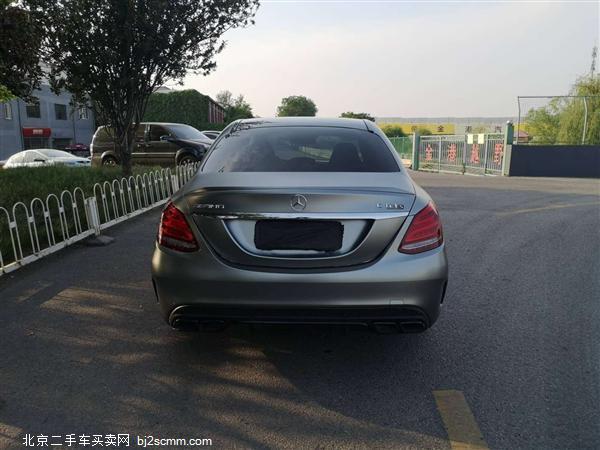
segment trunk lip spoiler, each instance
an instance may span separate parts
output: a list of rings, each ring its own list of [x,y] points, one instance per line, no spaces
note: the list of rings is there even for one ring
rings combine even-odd
[[[206,210],[193,209],[193,214],[201,216],[206,216],[224,220],[233,220],[238,219],[247,220],[284,219],[309,220],[313,219],[330,220],[370,220],[393,219],[410,216],[408,211],[389,212],[341,212],[337,213],[331,212],[302,212],[304,213],[292,212],[232,212],[228,213]]]

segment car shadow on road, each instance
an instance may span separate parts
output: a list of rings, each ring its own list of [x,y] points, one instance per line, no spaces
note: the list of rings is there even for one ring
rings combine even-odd
[[[4,295],[3,308],[10,313],[0,320],[0,372],[3,383],[0,389],[0,438],[13,443],[24,433],[65,434],[73,433],[110,434],[122,433],[183,437],[207,437],[228,445],[259,448],[278,442],[283,446],[317,446],[324,442],[334,442],[341,446],[373,443],[390,448],[401,442],[408,446],[444,446],[445,436],[440,422],[430,411],[435,408],[433,398],[422,396],[431,389],[424,384],[419,355],[424,348],[435,344],[435,335],[375,335],[363,328],[308,326],[295,327],[235,325],[220,333],[181,333],[170,329],[161,319],[148,282],[142,278],[133,277],[113,283],[75,283],[38,280],[20,295]]]

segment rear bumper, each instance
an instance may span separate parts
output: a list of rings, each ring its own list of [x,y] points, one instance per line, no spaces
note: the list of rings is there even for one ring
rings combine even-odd
[[[171,326],[180,329],[194,329],[203,324],[225,324],[231,322],[269,324],[300,324],[363,325],[379,327],[393,327],[402,332],[418,332],[423,331],[431,325],[429,318],[420,308],[405,306],[387,306],[363,308],[353,307],[321,307],[303,308],[293,307],[285,308],[263,307],[224,307],[217,305],[186,305],[177,307],[171,312],[168,321]]]
[[[393,246],[375,262],[365,266],[331,270],[286,270],[234,267],[222,261],[204,246],[196,253],[182,254],[157,246],[152,261],[152,277],[163,317],[171,325],[177,327],[193,323],[218,322],[291,323],[350,323],[371,324],[388,322],[423,329],[431,326],[438,317],[447,282],[447,262],[444,246],[418,255],[400,254]]]

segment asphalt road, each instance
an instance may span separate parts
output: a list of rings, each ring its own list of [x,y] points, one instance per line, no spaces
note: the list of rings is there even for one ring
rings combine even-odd
[[[215,448],[249,447],[254,448],[450,448],[450,440],[467,443],[480,433],[480,445],[495,449],[583,449],[600,448],[600,182],[591,180],[489,178],[418,173],[413,176],[436,200],[444,222],[450,266],[450,284],[441,317],[434,327],[421,335],[376,335],[360,328],[235,326],[220,334],[188,334],[171,331],[159,316],[148,275],[159,211],[154,211],[108,231],[117,241],[108,247],[73,247],[0,279],[0,448],[22,448],[22,435],[112,434],[151,435],[163,438],[211,438]],[[455,394],[447,403],[437,401],[445,390]]]

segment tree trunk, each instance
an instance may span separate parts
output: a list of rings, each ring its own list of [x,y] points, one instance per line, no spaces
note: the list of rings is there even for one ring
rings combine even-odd
[[[121,155],[121,164],[124,177],[128,177],[132,175],[132,154],[135,144],[136,146],[135,137],[136,133],[135,129],[138,127],[129,127],[129,130],[126,134],[125,145],[122,146]]]
[[[124,149],[122,156],[122,169],[124,177],[128,177],[132,175],[132,165],[131,158],[134,142],[130,140],[127,147],[129,148]]]

